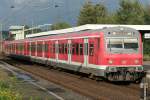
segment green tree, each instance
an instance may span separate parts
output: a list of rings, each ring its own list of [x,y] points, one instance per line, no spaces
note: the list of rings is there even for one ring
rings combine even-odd
[[[101,4],[96,4],[94,7],[94,12],[96,20],[96,24],[97,23],[103,24],[110,23],[110,19],[109,19],[107,10],[105,6]]]
[[[138,1],[136,0],[131,0],[133,1],[129,0],[121,0],[120,4],[120,8],[117,10],[115,19],[116,21],[116,23],[121,24],[144,24],[144,11],[142,7]]]
[[[59,23],[58,23],[51,25],[51,30],[55,30],[68,28],[72,26],[65,22],[61,22]]]
[[[86,2],[80,12],[80,14],[78,18],[78,25],[91,24],[92,24],[96,23],[96,19],[94,15],[95,15],[94,7],[91,2]]]
[[[95,24],[100,23],[98,24],[112,23],[109,15],[108,14],[107,8],[103,5],[102,4],[98,4],[94,5],[90,2],[86,2],[82,9],[81,8],[80,14],[78,18],[78,25],[91,24]]]
[[[149,8],[150,5],[146,5],[148,6],[144,8],[146,9],[143,10],[145,10],[144,15],[144,20],[146,25],[149,25],[150,23],[150,6]]]

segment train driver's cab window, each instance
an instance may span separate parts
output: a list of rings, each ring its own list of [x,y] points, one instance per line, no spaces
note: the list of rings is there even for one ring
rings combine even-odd
[[[136,38],[107,38],[106,43],[107,41],[107,51],[115,53],[131,53],[138,52],[138,39]]]
[[[127,49],[137,49],[138,47],[138,40],[136,39],[124,39],[124,48]]]
[[[123,48],[122,41],[122,39],[107,39],[107,48],[115,49],[119,48]]]
[[[92,43],[90,44],[89,45],[89,56],[94,56],[94,44]]]

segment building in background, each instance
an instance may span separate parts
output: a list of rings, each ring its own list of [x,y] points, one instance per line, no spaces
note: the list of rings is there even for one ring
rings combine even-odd
[[[11,40],[18,40],[26,38],[25,37],[24,30],[24,26],[10,26],[9,31]]]

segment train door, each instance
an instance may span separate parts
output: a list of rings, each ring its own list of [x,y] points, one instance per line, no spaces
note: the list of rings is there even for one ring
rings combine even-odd
[[[49,41],[49,47],[50,51],[49,55],[51,59],[55,59],[56,57],[56,48],[55,41]]]
[[[20,43],[20,55],[24,54],[23,53],[23,45],[24,44]]]
[[[36,43],[35,42],[31,42],[30,46],[31,44],[30,48],[31,46],[30,50],[31,48],[30,52],[31,50],[31,56],[35,56],[36,48]]]
[[[44,53],[45,51],[44,56],[45,58],[49,58],[50,57],[50,53],[49,50],[50,52],[49,48],[50,50],[49,45],[49,41],[45,41],[44,46]]]
[[[30,42],[25,43],[27,44],[26,47],[26,55],[28,55],[29,57],[30,53]]]
[[[68,61],[68,40],[59,40],[58,43],[58,58],[59,60],[63,60]]]
[[[71,40],[68,40],[68,62],[70,65],[71,61]]]
[[[12,45],[12,52],[14,55],[14,42]]]
[[[25,42],[24,45],[24,55],[27,55],[27,42]]]
[[[36,50],[38,58],[39,57],[43,57],[43,41],[38,41],[37,44],[37,50]]]
[[[16,43],[16,54],[18,55],[19,54],[18,49],[18,43]]]
[[[16,43],[14,43],[15,55],[16,53],[17,50],[16,49]]]
[[[99,45],[100,44],[99,41],[100,43],[99,39],[99,38],[89,38],[88,41],[88,64],[93,64],[97,65],[98,63],[99,58],[98,60]]]
[[[84,61],[84,55],[83,57],[84,53],[83,55],[84,47],[83,49],[84,39],[75,39],[71,41],[71,60],[72,62],[76,62],[83,63]]]
[[[25,53],[26,49],[26,42],[23,42],[23,55],[27,54]]]

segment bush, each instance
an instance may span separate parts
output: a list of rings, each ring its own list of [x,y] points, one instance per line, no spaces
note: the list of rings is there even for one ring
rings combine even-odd
[[[21,100],[22,99],[20,95],[20,94],[14,92],[8,89],[5,90],[1,91],[0,92],[0,100]]]
[[[4,81],[0,81],[0,100],[22,100],[22,98],[20,94],[13,91],[9,83]]]
[[[142,60],[146,61],[150,61],[150,55],[144,55],[144,59]]]

